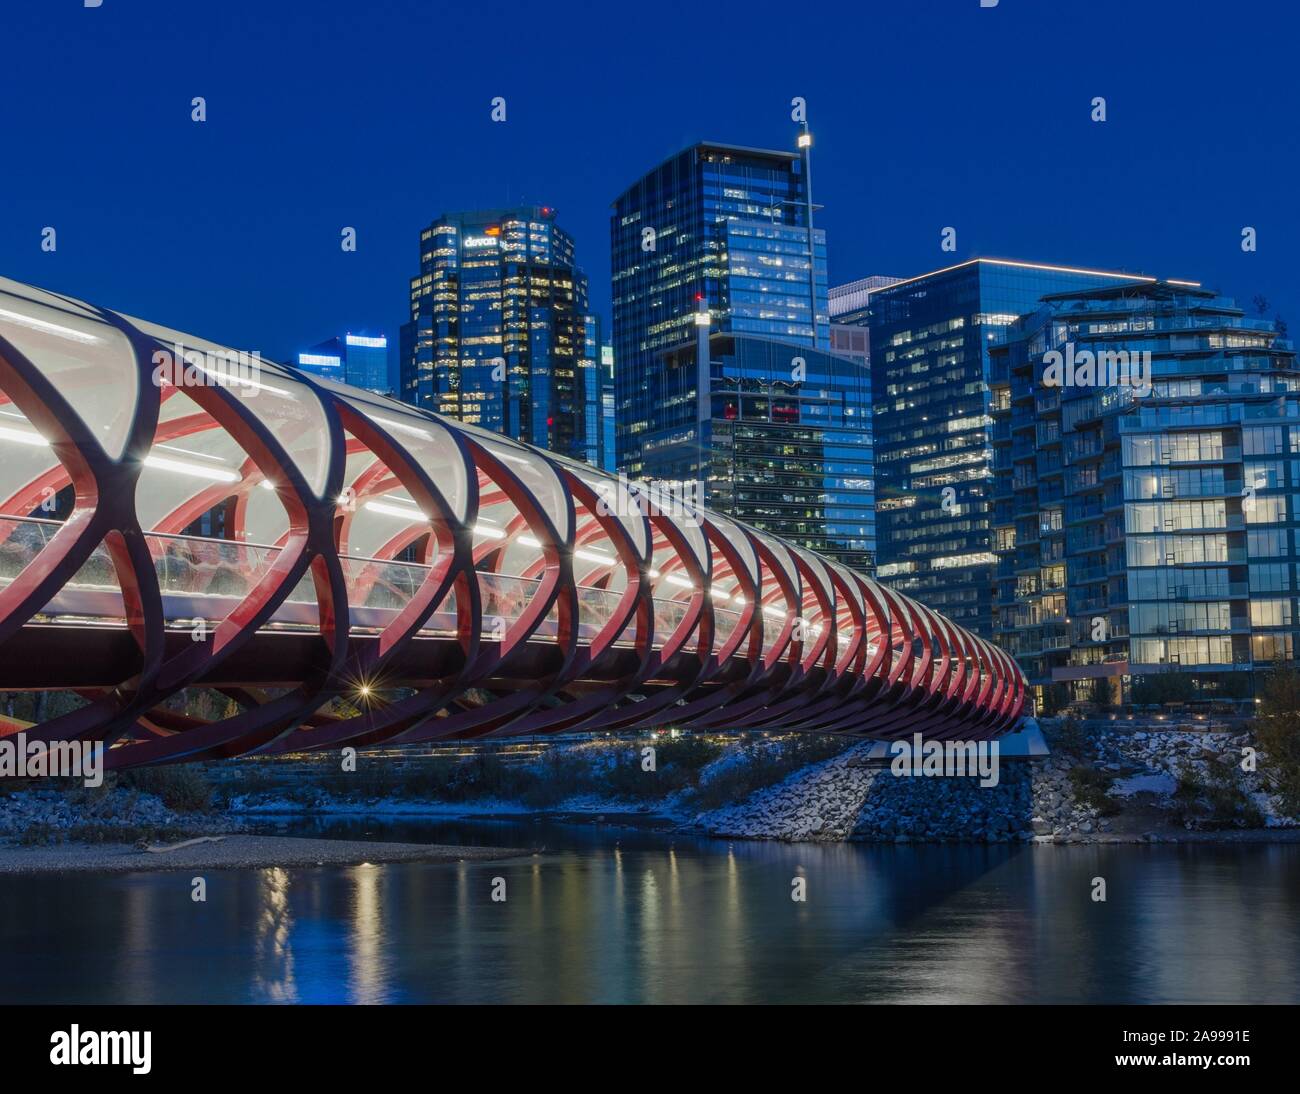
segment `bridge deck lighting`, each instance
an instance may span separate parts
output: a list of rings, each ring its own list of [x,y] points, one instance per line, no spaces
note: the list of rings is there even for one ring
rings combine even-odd
[[[238,473],[228,468],[207,467],[152,454],[144,459],[143,463],[149,467],[198,478],[230,483],[239,482],[241,477]]]
[[[0,426],[0,439],[31,446],[50,447],[48,440],[34,431],[22,430]]]
[[[364,506],[366,510],[382,514],[406,519],[413,522],[428,520],[428,516],[420,510],[396,499],[379,500],[367,501]]]

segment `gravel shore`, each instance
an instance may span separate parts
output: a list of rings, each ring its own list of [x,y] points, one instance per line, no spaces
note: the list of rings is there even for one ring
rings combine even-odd
[[[343,840],[237,834],[157,853],[126,844],[19,846],[0,840],[0,875],[90,872],[125,873],[144,871],[225,869],[372,864],[408,862],[444,863],[462,861],[487,861],[534,855],[538,850],[524,849]]]

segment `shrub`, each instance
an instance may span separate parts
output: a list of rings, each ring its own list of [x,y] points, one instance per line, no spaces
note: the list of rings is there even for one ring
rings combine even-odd
[[[1052,729],[1044,728],[1044,735],[1052,750],[1067,758],[1080,759],[1084,758],[1094,746],[1092,739],[1085,730],[1082,722],[1075,718],[1063,718]]]
[[[1175,817],[1189,828],[1216,829],[1264,826],[1263,816],[1241,786],[1237,766],[1214,760],[1207,763],[1204,776],[1187,762],[1178,769],[1178,784],[1173,796]]]
[[[168,766],[136,768],[118,775],[118,785],[144,793],[156,794],[167,807],[177,812],[208,812],[212,803],[212,789],[199,768],[193,765],[166,765]]]
[[[193,834],[179,827],[163,826],[77,824],[65,829],[47,824],[35,824],[27,827],[17,838],[18,844],[26,846],[42,846],[60,844],[67,842],[92,844],[119,843],[131,844],[161,842],[174,842],[188,837]]]
[[[600,790],[614,797],[638,800],[661,798],[697,785],[702,770],[720,754],[721,746],[700,736],[686,735],[679,738],[636,743],[625,752],[621,750],[614,764],[599,776]],[[642,749],[648,746],[655,748],[655,771],[649,772],[642,769]]]
[[[729,763],[720,771],[702,780],[695,793],[694,805],[705,811],[740,801],[758,790],[777,784],[799,769],[833,758],[858,741],[852,739],[822,734],[799,735],[778,744],[762,737],[747,738],[743,746],[744,754],[740,762]]]
[[[1114,778],[1112,774],[1084,765],[1072,767],[1069,773],[1074,801],[1092,807],[1102,816],[1114,816],[1122,810],[1120,804],[1107,793],[1113,784]]]

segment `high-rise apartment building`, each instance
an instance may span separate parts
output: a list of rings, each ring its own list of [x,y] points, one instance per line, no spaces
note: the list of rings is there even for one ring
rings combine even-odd
[[[527,206],[445,214],[421,232],[419,274],[410,281],[410,321],[401,328],[401,398],[406,402],[576,458],[601,465],[605,462],[602,423],[599,319],[589,312],[586,277],[575,263],[573,239],[556,224],[553,208]]]
[[[634,478],[701,483],[705,501],[741,519],[860,567],[870,566],[874,550],[869,378],[860,364],[830,355],[824,234],[811,223],[814,208],[808,186],[809,139],[803,135],[799,152],[770,151],[713,143],[698,144],[669,159],[628,188],[615,202],[611,223],[613,270],[613,328],[619,469]]]
[[[1144,704],[1191,698],[1247,698],[1260,668],[1295,657],[1297,620],[1297,504],[1300,500],[1300,379],[1294,352],[1270,321],[1248,318],[1230,301],[1185,282],[1133,283],[1051,295],[991,348],[996,479],[992,525],[996,558],[995,639],[1017,658],[1047,711],[1074,700]]]
[[[1138,284],[1151,280],[1133,275],[991,259],[977,259],[873,290],[867,298],[865,320],[869,324],[876,473],[877,559],[880,580],[984,636],[990,635],[994,559],[991,526],[992,450],[988,344],[1021,315],[1034,310],[1044,294],[1116,284]]]

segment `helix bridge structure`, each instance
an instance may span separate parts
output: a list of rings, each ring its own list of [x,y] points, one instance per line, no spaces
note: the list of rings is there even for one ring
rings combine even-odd
[[[41,720],[0,719],[0,735],[23,731],[29,740],[103,742],[110,767],[390,744],[645,728],[779,730],[877,738],[992,739],[1016,727],[1026,701],[1026,683],[1010,656],[925,607],[830,559],[680,497],[363,390],[325,381],[166,327],[0,278],[0,691],[47,693]]]

